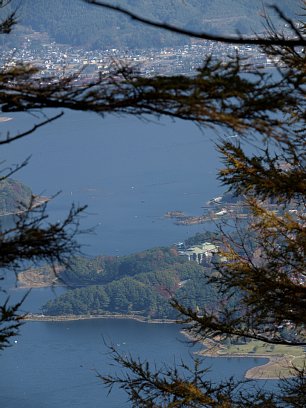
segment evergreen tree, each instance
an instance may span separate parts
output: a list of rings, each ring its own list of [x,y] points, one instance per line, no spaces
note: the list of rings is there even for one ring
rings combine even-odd
[[[172,304],[180,314],[180,321],[188,324],[187,330],[198,339],[255,339],[274,344],[305,345],[305,308],[306,304],[305,263],[305,179],[305,64],[305,22],[296,24],[275,7],[280,19],[290,27],[292,34],[290,38],[276,31],[272,21],[266,16],[267,34],[266,38],[225,38],[194,32],[149,20],[116,6],[111,6],[99,1],[90,1],[98,6],[115,10],[145,24],[194,37],[239,44],[257,44],[267,57],[273,59],[277,75],[273,75],[267,70],[257,69],[239,57],[226,62],[208,57],[194,77],[155,77],[149,80],[140,78],[135,79],[136,90],[139,84],[147,86],[140,91],[141,101],[145,100],[148,111],[195,121],[201,125],[220,125],[240,135],[238,144],[222,139],[217,146],[225,166],[219,171],[219,179],[236,196],[243,196],[248,206],[249,213],[247,225],[235,224],[235,240],[231,239],[231,234],[220,226],[223,261],[216,264],[217,273],[206,277],[207,283],[218,287],[214,309],[186,308],[174,298]],[[283,384],[278,394],[237,392],[237,383],[231,381],[214,386],[206,377],[197,364],[193,370],[183,365],[180,370],[176,367],[156,372],[145,362],[121,356],[116,350],[112,349],[116,361],[130,371],[126,376],[101,376],[104,383],[111,389],[115,384],[126,390],[134,407],[228,407],[264,406],[275,407],[301,407],[306,404],[304,370],[296,369],[296,378]],[[252,154],[246,152],[246,147],[250,141],[257,146]]]
[[[84,86],[75,86],[75,76],[61,78],[40,78],[39,69],[25,64],[4,67],[0,74],[0,104],[2,112],[13,112],[37,110],[49,107],[91,111],[101,114],[108,112],[122,114],[166,116],[195,122],[200,126],[218,126],[239,136],[239,142],[219,141],[217,147],[224,161],[224,168],[219,171],[220,180],[235,194],[244,196],[249,208],[248,225],[237,226],[238,240],[232,241],[231,234],[222,230],[222,254],[227,261],[216,264],[217,273],[206,277],[208,284],[212,283],[219,288],[215,310],[186,308],[173,298],[172,304],[181,313],[181,321],[188,323],[190,332],[200,338],[251,338],[274,344],[305,345],[305,196],[305,54],[306,50],[305,23],[296,24],[275,7],[280,19],[291,31],[290,37],[276,30],[270,18],[266,19],[268,34],[264,37],[230,37],[214,36],[148,20],[118,7],[98,1],[86,1],[98,7],[112,9],[148,25],[187,36],[240,45],[248,44],[260,47],[261,51],[274,62],[276,74],[255,67],[237,55],[225,61],[210,56],[205,57],[201,68],[192,76],[165,76],[143,77],[128,66],[115,66],[113,71]],[[115,359],[130,371],[124,377],[100,376],[110,388],[117,384],[128,392],[130,400],[135,407],[267,407],[301,407],[306,405],[303,368],[294,380],[288,380],[278,394],[239,391],[237,383],[231,381],[216,385],[208,381],[197,363],[193,369],[183,366],[181,371],[176,367],[156,372],[146,363],[121,356],[113,349]],[[68,245],[68,253],[72,248],[65,229],[73,220],[78,211],[73,211],[64,225],[50,225],[47,230],[41,227],[45,214],[29,222],[26,216],[13,232],[3,236],[1,243],[0,264],[6,267],[14,267],[22,259],[33,260],[39,259],[61,260],[62,238]],[[18,305],[11,311],[4,304],[2,314],[4,322],[12,322],[13,328],[1,337],[2,344],[14,333],[20,318],[16,313]],[[1,140],[0,144],[9,143],[29,135],[39,127],[61,116],[61,111],[21,134],[9,135]],[[0,33],[7,35],[16,21],[14,12],[0,24]],[[246,152],[249,142],[257,146],[252,153]]]

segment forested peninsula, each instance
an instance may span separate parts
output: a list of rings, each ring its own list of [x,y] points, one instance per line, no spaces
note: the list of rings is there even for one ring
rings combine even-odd
[[[69,267],[57,267],[55,271],[50,267],[46,266],[27,270],[19,274],[19,287],[39,287],[59,285],[65,285],[69,289],[62,295],[44,305],[42,310],[43,314],[51,318],[57,316],[71,318],[89,316],[115,315],[141,317],[141,319],[175,319],[179,316],[177,310],[171,306],[170,299],[175,298],[186,307],[196,310],[204,308],[214,310],[218,305],[218,296],[211,279],[217,272],[215,268],[216,263],[228,261],[221,255],[223,246],[216,245],[211,242],[218,242],[218,233],[206,231],[195,235],[182,242],[173,245],[169,247],[160,247],[125,256],[98,256],[94,258],[74,257],[70,262]],[[251,215],[246,211],[243,197],[236,197],[227,191],[221,196],[211,199],[204,208],[208,218],[218,217],[226,219],[243,215],[245,219]],[[188,221],[190,217],[183,218],[180,211],[172,211],[167,217]],[[275,212],[275,204],[267,199],[264,206]],[[252,244],[250,240],[248,250],[252,251]],[[254,259],[261,254],[253,253]],[[233,239],[236,233],[232,230],[231,234]]]
[[[211,283],[207,285],[207,278],[214,278],[214,262],[205,261],[199,264],[197,258],[191,260],[182,255],[192,249],[195,253],[216,236],[212,232],[199,233],[183,242],[170,247],[162,247],[151,249],[127,256],[100,256],[93,258],[78,257],[73,260],[69,268],[61,268],[55,273],[48,267],[25,271],[18,276],[24,286],[44,286],[69,284],[69,288],[66,293],[45,304],[40,315],[29,314],[26,319],[34,321],[57,321],[110,318],[129,319],[152,323],[167,323],[176,322],[179,317],[177,311],[170,304],[170,298],[174,297],[182,304],[193,309],[201,309],[204,305],[207,310],[215,310],[219,301],[217,291]],[[246,341],[246,339],[236,339],[236,341],[222,342],[210,339],[201,339],[204,349],[199,353],[206,356],[215,357],[259,357],[268,359],[268,363],[263,366],[254,367],[246,373],[247,378],[260,379],[272,379],[292,376],[292,368],[295,364],[300,368],[305,360],[302,347],[289,348],[278,344],[267,347],[264,343],[257,341]],[[284,331],[291,328],[284,327]]]
[[[111,313],[138,316],[155,319],[173,319],[177,318],[177,313],[169,303],[170,298],[174,296],[186,305],[192,307],[200,307],[211,302],[212,306],[217,301],[212,289],[205,284],[205,275],[210,275],[213,271],[212,264],[207,261],[200,264],[196,260],[190,261],[186,256],[182,256],[182,247],[199,244],[211,238],[211,233],[196,234],[198,235],[177,246],[156,248],[125,256],[100,256],[93,258],[77,257],[72,260],[68,268],[59,270],[57,276],[48,268],[26,271],[18,275],[22,285],[38,286],[39,279],[42,287],[52,284],[67,284],[70,289],[64,294],[44,305],[43,312],[47,316],[80,315],[99,315]],[[36,284],[30,285],[36,278]]]

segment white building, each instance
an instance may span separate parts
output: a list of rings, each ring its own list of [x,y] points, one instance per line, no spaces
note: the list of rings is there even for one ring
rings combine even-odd
[[[181,257],[182,256],[186,256],[187,257],[189,261],[194,261],[198,263],[199,264],[210,264],[214,255],[218,253],[218,246],[215,245],[209,242],[205,242],[199,245],[193,246],[185,250],[180,252]]]

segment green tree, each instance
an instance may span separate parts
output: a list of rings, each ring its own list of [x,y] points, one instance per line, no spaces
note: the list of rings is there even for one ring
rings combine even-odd
[[[238,44],[257,44],[266,56],[273,59],[277,74],[270,74],[268,70],[257,69],[238,56],[228,62],[207,57],[195,76],[140,78],[134,79],[134,87],[147,84],[140,94],[141,101],[146,103],[147,110],[195,121],[202,125],[220,125],[237,133],[241,139],[238,144],[223,140],[217,146],[224,163],[224,168],[219,171],[219,178],[235,196],[243,196],[248,206],[249,214],[247,226],[235,224],[236,240],[220,225],[222,254],[227,260],[216,265],[217,274],[206,276],[207,284],[215,284],[218,289],[214,309],[186,307],[173,298],[172,305],[181,313],[181,322],[188,323],[188,331],[199,338],[227,339],[234,337],[257,339],[271,344],[305,345],[305,307],[306,303],[305,266],[305,81],[305,22],[296,24],[275,7],[280,19],[290,27],[292,35],[290,39],[282,33],[277,32],[271,20],[266,17],[267,37],[242,38],[226,38],[192,31],[153,21],[121,8],[98,1],[89,1],[97,6],[114,10],[144,24],[193,37]],[[285,386],[277,396],[267,393],[256,393],[252,396],[237,392],[234,384],[228,383],[213,387],[196,365],[194,372],[183,366],[188,375],[183,376],[177,368],[154,372],[148,365],[132,358],[123,358],[112,348],[115,360],[131,372],[122,377],[100,376],[105,384],[111,388],[116,384],[126,390],[134,406],[153,407],[274,406],[288,406],[301,407],[305,405],[305,391],[304,370],[297,370],[297,378]],[[256,152],[250,154],[245,147],[250,140],[257,146]],[[158,108],[152,103],[153,95],[158,99]],[[287,331],[281,328],[287,323]]]
[[[235,194],[245,196],[250,214],[248,226],[237,227],[238,240],[233,241],[230,234],[222,229],[222,252],[228,261],[216,265],[217,273],[206,277],[208,284],[212,283],[218,287],[216,309],[184,307],[173,298],[172,304],[181,313],[182,321],[188,323],[190,332],[200,337],[239,337],[259,339],[272,344],[305,345],[305,216],[304,212],[305,198],[305,22],[298,26],[275,7],[280,19],[291,31],[290,37],[276,30],[270,18],[266,19],[268,35],[263,37],[227,37],[212,35],[153,21],[104,2],[86,1],[102,9],[111,9],[142,23],[182,35],[224,43],[259,46],[265,55],[274,61],[277,73],[273,76],[269,71],[256,68],[238,55],[225,61],[208,56],[193,76],[174,75],[145,78],[126,65],[115,66],[114,70],[85,86],[75,86],[75,75],[63,79],[39,77],[39,69],[25,64],[4,67],[0,74],[0,103],[2,112],[36,111],[47,107],[91,111],[102,114],[109,112],[120,114],[166,116],[192,121],[203,127],[220,126],[227,131],[236,132],[239,136],[239,144],[219,140],[218,149],[224,160],[224,167],[219,174],[220,179]],[[286,383],[279,394],[239,392],[235,382],[214,385],[206,379],[205,372],[196,363],[194,369],[183,366],[182,371],[176,368],[155,372],[145,363],[121,356],[113,349],[115,359],[131,372],[122,377],[100,376],[110,388],[117,384],[128,392],[130,400],[135,407],[203,407],[305,406],[305,384],[302,370],[297,378]],[[30,239],[30,250],[22,259],[62,260],[58,250],[50,256],[50,242],[56,237],[67,239],[65,228],[74,218],[74,212],[63,227],[57,226],[60,233],[54,236],[54,226],[50,226],[51,231],[40,228],[47,238],[43,247],[37,244],[37,218],[31,223],[22,221],[26,239]],[[9,143],[29,135],[38,128],[61,116],[61,111],[20,134],[5,136],[0,144]],[[5,264],[6,252],[1,252],[0,257],[3,266],[15,266],[19,261],[19,248],[15,236],[9,246],[12,254]],[[15,22],[13,13],[0,24],[0,32],[7,35]],[[247,153],[246,145],[251,142],[257,146],[255,153]],[[13,324],[20,324],[14,309],[7,321],[13,320]],[[289,330],[281,330],[282,323],[289,323]],[[271,203],[277,204],[277,212],[271,209]],[[11,234],[2,241],[4,247]]]

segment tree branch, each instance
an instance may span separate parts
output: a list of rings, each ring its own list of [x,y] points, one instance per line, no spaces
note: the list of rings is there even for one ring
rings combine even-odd
[[[3,140],[0,140],[0,145],[8,144],[14,141],[18,140],[27,136],[33,133],[39,128],[58,119],[59,118],[64,115],[64,112],[62,112],[50,118],[48,118],[42,122],[33,126],[32,128],[22,133],[20,133],[14,136],[10,137],[9,133],[7,134],[7,138]]]
[[[235,44],[246,45],[273,46],[286,46],[291,47],[304,46],[306,42],[304,38],[299,37],[296,39],[272,38],[258,37],[254,38],[238,36],[240,37],[231,37],[214,35],[203,32],[199,32],[178,27],[165,23],[154,21],[144,17],[142,17],[126,9],[119,6],[111,5],[102,1],[94,0],[84,0],[85,2],[96,6],[115,11],[129,17],[133,20],[137,21],[146,25],[182,35],[190,37],[219,42]],[[278,10],[275,6],[274,8]]]

